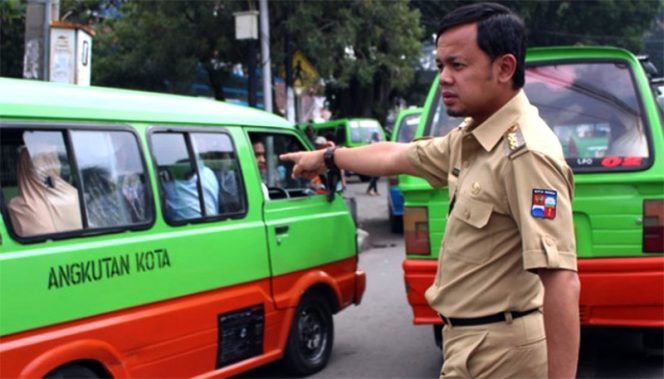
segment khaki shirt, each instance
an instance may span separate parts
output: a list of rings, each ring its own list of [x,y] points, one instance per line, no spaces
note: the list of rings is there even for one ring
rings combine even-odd
[[[538,114],[537,109],[530,104],[524,92],[520,92],[482,124],[475,126],[470,119],[444,137],[418,141],[411,144],[408,154],[410,162],[433,187],[449,186],[451,207],[438,260],[438,269],[434,283],[424,295],[434,309],[447,317],[468,318],[481,317],[505,311],[523,311],[543,306],[543,287],[534,270],[541,268],[576,270],[576,253],[571,204],[574,188],[572,172],[565,161],[559,140]]]

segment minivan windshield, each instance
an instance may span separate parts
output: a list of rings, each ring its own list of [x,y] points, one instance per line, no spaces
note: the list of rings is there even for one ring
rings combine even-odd
[[[599,61],[579,63],[561,63],[531,66],[526,71],[526,84],[524,89],[531,103],[539,109],[540,114],[560,140],[568,164],[576,171],[600,171],[634,169],[644,168],[648,165],[650,157],[645,129],[645,119],[638,97],[629,65],[621,62]]]

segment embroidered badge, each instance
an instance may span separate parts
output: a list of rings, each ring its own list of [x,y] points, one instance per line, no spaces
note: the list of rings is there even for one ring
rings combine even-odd
[[[549,189],[532,189],[532,198],[531,215],[535,218],[554,219],[556,214],[557,196],[557,192]]]

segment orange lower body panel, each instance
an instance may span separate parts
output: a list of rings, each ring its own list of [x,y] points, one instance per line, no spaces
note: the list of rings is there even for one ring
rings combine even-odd
[[[42,377],[52,370],[66,363],[81,360],[95,360],[114,377],[228,377],[278,359],[282,357],[295,307],[304,292],[312,286],[329,286],[329,292],[336,294],[337,310],[353,303],[359,303],[365,283],[364,273],[356,271],[357,257],[351,259],[275,278],[262,280],[161,302],[6,336],[0,338],[0,377]],[[262,354],[217,369],[219,332],[218,316],[257,305],[263,305],[264,317],[263,321]],[[272,292],[276,286],[280,288],[279,294],[289,306],[281,308],[275,306]],[[297,286],[287,286],[285,277]]]
[[[580,311],[582,325],[596,325],[664,328],[664,257],[659,257],[584,259],[578,259],[578,267],[581,284]],[[403,262],[404,276],[408,301],[413,310],[413,324],[438,324],[442,323],[434,310],[430,308],[424,296],[425,291],[430,287],[434,280],[437,267],[437,260],[407,260]]]
[[[595,325],[664,328],[664,256],[656,257],[628,258],[584,259],[578,261],[579,276],[581,281],[580,311],[582,325]]]

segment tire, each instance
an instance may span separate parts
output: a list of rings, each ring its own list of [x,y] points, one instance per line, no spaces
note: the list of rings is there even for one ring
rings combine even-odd
[[[301,376],[313,374],[324,368],[328,362],[332,351],[334,335],[334,328],[331,310],[325,298],[314,292],[309,292],[303,296],[297,308],[292,322],[283,362],[287,370],[292,374]]]
[[[101,378],[94,371],[89,368],[85,366],[73,364],[61,367],[51,372],[45,376],[45,379],[94,379]]]

